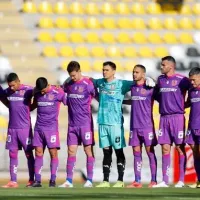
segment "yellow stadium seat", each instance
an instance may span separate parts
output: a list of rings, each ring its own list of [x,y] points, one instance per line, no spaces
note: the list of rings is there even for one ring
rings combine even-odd
[[[166,29],[173,30],[177,30],[178,28],[177,22],[174,18],[170,17],[168,19],[167,17],[164,21],[163,25],[164,25]]]
[[[129,10],[128,4],[123,2],[121,2],[117,4],[116,7],[116,13],[119,14],[126,15],[130,13]]]
[[[135,57],[137,57],[137,55],[136,51],[134,47],[128,46],[129,47],[124,47],[123,52],[123,56],[126,57],[130,58]]]
[[[190,6],[186,4],[182,4],[184,5],[181,5],[180,12],[181,15],[188,15],[192,14],[192,12]]]
[[[79,32],[73,32],[71,33],[69,38],[72,43],[83,43],[84,41],[82,34]]]
[[[107,55],[107,56],[112,57],[121,57],[121,55],[120,48],[116,46],[109,46],[107,49],[107,53],[106,51]]]
[[[179,22],[179,25],[181,29],[185,29],[189,30],[193,29],[193,25],[191,19],[186,17],[182,18],[181,18]]]
[[[99,14],[99,10],[97,4],[93,2],[90,2],[86,4],[85,10],[86,14],[92,15],[96,15]]]
[[[132,28],[134,29],[138,29],[142,30],[146,29],[146,26],[144,20],[141,18],[134,18],[132,21]]]
[[[163,37],[164,42],[168,44],[177,44],[177,42],[178,42],[176,37],[174,33],[168,32],[164,34]]]
[[[71,26],[72,28],[81,29],[85,28],[84,21],[84,19],[79,17],[75,17],[71,19]]]
[[[47,57],[57,57],[57,51],[56,47],[52,46],[47,46],[45,47],[44,47],[43,51],[43,55]]]
[[[120,32],[117,36],[116,38],[119,43],[127,44],[131,42],[130,35],[126,32]]]
[[[161,58],[166,56],[169,55],[168,50],[164,47],[157,47],[154,49],[154,53],[155,57]]]
[[[141,47],[139,50],[139,55],[142,57],[149,58],[153,57],[153,53],[151,48],[149,47]]]
[[[106,29],[115,29],[116,27],[115,21],[114,18],[103,18],[102,22],[102,26]]]
[[[152,18],[151,17],[148,23],[149,28],[155,30],[159,30],[163,28],[162,25],[162,23],[160,19],[155,17]]]
[[[82,5],[82,4],[76,1],[75,1],[71,3],[70,8],[70,12],[73,14],[83,14],[84,12]]]
[[[171,3],[167,3],[163,4],[162,9],[163,13],[165,14],[174,15],[178,14],[176,10],[174,4],[173,6],[173,2]]]
[[[22,10],[24,11],[22,12],[29,13],[37,13],[37,9],[35,4],[33,3],[35,2],[28,1],[26,2],[24,2]]]
[[[194,21],[194,25],[196,29],[200,29],[200,18],[198,18]]]
[[[150,43],[155,44],[161,44],[162,42],[161,36],[159,34],[155,32],[154,32],[152,33],[151,33],[148,35],[148,39]]]
[[[38,40],[41,42],[52,42],[53,41],[52,36],[49,32],[40,32],[38,36]]]
[[[96,29],[100,28],[100,24],[97,18],[93,17],[89,17],[91,18],[88,18],[86,22],[86,26],[91,29]]]
[[[125,71],[132,72],[134,67],[137,63],[135,61],[131,60],[132,61],[127,61],[125,64],[124,69],[125,67]]]
[[[99,43],[99,37],[97,33],[95,32],[91,32],[87,33],[85,38],[88,43]]]
[[[0,116],[0,128],[7,128],[8,124],[8,122],[6,118],[2,116]]]
[[[162,12],[162,10],[160,4],[152,2],[153,3],[148,4],[147,7],[147,12],[150,14],[161,14]]]
[[[57,14],[67,14],[68,13],[68,9],[65,2],[61,1],[59,1],[55,4],[54,8],[54,12]]]
[[[104,14],[114,14],[114,9],[112,4],[108,2],[107,2],[103,3],[103,5],[101,7],[101,12]]]
[[[133,14],[145,14],[145,10],[143,4],[138,2],[139,3],[133,3],[131,7],[131,10]]]
[[[114,64],[115,62],[116,67],[116,71],[119,72],[124,72],[124,67],[123,67],[121,62],[118,60],[113,60]]]
[[[193,13],[197,15],[200,15],[200,3],[197,3],[193,5]]]
[[[84,72],[90,72],[91,70],[90,62],[87,60],[80,60],[79,62],[81,67],[81,71]]]
[[[47,1],[43,1],[39,4],[39,8],[38,9],[40,13],[47,14],[52,14],[53,12],[52,5]]]
[[[183,44],[193,44],[194,43],[192,35],[190,33],[186,33],[182,32],[184,33],[180,33],[179,37],[179,41]]]
[[[53,26],[53,22],[51,18],[45,17],[41,17],[43,18],[40,18],[38,26],[42,28],[53,28],[54,24]]]
[[[144,34],[140,32],[136,32],[135,34],[134,32],[133,38],[133,42],[137,44],[146,44],[147,42],[146,38]]]
[[[65,60],[61,62],[61,69],[65,71],[67,70],[67,67],[70,61],[71,60]]]
[[[117,22],[118,27],[121,29],[131,29],[132,27],[132,21],[128,18],[119,18]]]
[[[65,43],[69,40],[67,40],[67,36],[65,32],[56,32],[56,34],[54,36],[54,40],[57,42],[61,43]]]
[[[69,28],[69,23],[68,19],[67,19],[63,17],[58,17],[55,21],[55,25],[57,28],[64,29]]]
[[[115,43],[115,39],[112,33],[108,32],[103,32],[101,38],[102,42],[104,43],[111,44]]]
[[[91,55],[95,57],[105,57],[105,49],[103,47],[99,46],[94,46],[91,50]]]
[[[65,57],[70,57],[74,56],[72,47],[70,46],[62,46],[60,49],[60,53],[59,51],[60,55],[60,56]]]
[[[102,60],[95,60],[93,64],[93,67],[94,71],[101,72],[102,72],[103,65],[104,61]]]
[[[75,54],[79,57],[88,57],[89,56],[89,52],[87,48],[87,47],[81,45],[81,46],[76,47],[75,52]]]

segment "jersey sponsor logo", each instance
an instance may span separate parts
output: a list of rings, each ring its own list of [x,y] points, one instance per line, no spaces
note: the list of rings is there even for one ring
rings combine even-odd
[[[37,102],[37,105],[42,107],[43,106],[50,106],[54,105],[54,102]]]
[[[194,103],[195,102],[199,102],[200,100],[200,98],[191,98],[191,102]]]
[[[8,97],[6,98],[10,101],[23,101],[25,99],[22,97]]]
[[[54,99],[54,95],[53,94],[49,94],[48,97],[49,100],[53,100]]]
[[[178,82],[177,80],[172,80],[172,84],[171,82],[172,86],[176,86]]]
[[[131,100],[146,100],[146,97],[137,96],[133,96],[132,95]]]
[[[100,93],[101,93],[109,95],[115,95],[117,93],[114,91],[110,91],[102,90],[101,88]]]
[[[81,98],[79,99],[84,98],[84,95],[74,94],[73,94],[69,94],[68,97],[71,98],[79,98],[77,99]]]
[[[160,88],[160,92],[176,92],[178,90],[175,88]]]

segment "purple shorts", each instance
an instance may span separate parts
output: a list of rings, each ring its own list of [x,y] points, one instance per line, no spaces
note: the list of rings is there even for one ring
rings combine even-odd
[[[186,139],[185,142],[190,145],[195,145],[193,144],[197,145],[200,145],[200,129],[190,129],[192,130],[188,130],[186,135]]]
[[[144,143],[145,146],[150,146],[154,145],[153,146],[157,145],[157,140],[154,128],[153,127],[151,128],[136,128],[130,131],[129,144],[129,146],[140,146]]]
[[[170,144],[170,146],[173,142],[177,145],[182,144],[184,144],[185,134],[185,118],[183,114],[176,114],[172,115],[160,116],[160,125],[158,135],[158,143],[161,144]]]
[[[34,133],[33,142],[33,146],[36,147],[41,147],[45,148],[47,145],[47,148],[51,149],[52,148],[60,149],[60,146],[59,133],[55,131],[47,130],[35,130]]]
[[[70,126],[68,127],[67,144],[68,146],[73,145],[79,145],[83,144],[85,146],[90,145],[94,145],[94,133],[92,128],[90,127],[92,126],[78,126],[74,127]]]
[[[21,150],[23,146],[24,151],[28,151],[33,149],[32,142],[33,137],[32,133],[32,129],[11,129],[9,128],[7,133],[6,148],[6,149],[10,150],[14,150],[16,149]]]

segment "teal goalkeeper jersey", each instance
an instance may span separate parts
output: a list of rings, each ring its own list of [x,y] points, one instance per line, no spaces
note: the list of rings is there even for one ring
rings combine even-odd
[[[122,108],[122,104],[124,97],[125,94],[129,91],[130,91],[132,84],[133,86],[133,81],[131,81],[115,79],[111,82],[107,82],[104,78],[100,79],[93,79],[94,85],[98,88],[99,94],[99,101],[98,120],[98,124],[114,125],[119,124],[123,124],[124,120],[123,119]]]

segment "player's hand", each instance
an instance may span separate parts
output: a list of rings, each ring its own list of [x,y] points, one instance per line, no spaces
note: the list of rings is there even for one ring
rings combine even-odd
[[[155,87],[156,83],[152,78],[148,77],[146,77],[146,85],[150,87]]]

